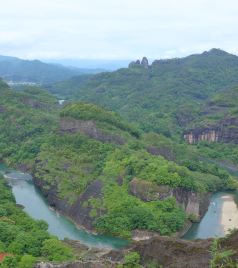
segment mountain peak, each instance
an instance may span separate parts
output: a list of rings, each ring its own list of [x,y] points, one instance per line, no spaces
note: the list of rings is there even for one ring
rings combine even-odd
[[[140,67],[144,67],[142,68],[148,69],[149,67],[149,62],[147,58],[145,57],[143,57],[141,61],[139,60],[133,61],[129,64],[129,68]]]
[[[231,55],[231,54],[221,49],[217,48],[212,48],[211,50],[203,52],[203,54],[207,54],[214,55],[218,56]]]

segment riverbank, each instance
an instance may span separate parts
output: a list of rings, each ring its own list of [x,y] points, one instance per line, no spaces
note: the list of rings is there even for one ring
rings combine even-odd
[[[17,203],[23,206],[25,211],[33,218],[43,220],[47,222],[49,226],[48,230],[52,234],[63,240],[65,238],[82,241],[81,243],[91,247],[114,249],[119,249],[128,245],[128,241],[123,239],[108,236],[104,235],[97,235],[87,232],[82,229],[77,227],[72,221],[55,211],[50,208],[47,202],[44,198],[41,193],[30,179],[28,174],[25,174],[27,179],[24,179],[24,173],[13,172],[7,175],[10,184]],[[2,170],[8,170],[2,166]]]
[[[212,237],[223,237],[228,234],[230,229],[238,228],[238,208],[236,203],[238,194],[237,192],[220,192],[215,194],[211,197],[211,201],[207,212],[204,216],[199,223],[194,223],[188,231],[182,238],[191,240],[192,239],[204,239]]]
[[[76,224],[69,218],[56,210],[49,207],[49,204],[40,191],[31,180],[31,175],[17,172],[13,172],[6,177],[13,178],[12,187],[17,202],[25,207],[25,211],[30,214],[34,218],[39,219],[43,219],[49,223],[49,230],[51,233],[56,235],[61,239],[67,238],[79,240],[85,245],[102,248],[114,248],[121,248],[128,245],[128,241],[123,239],[96,234],[88,231]],[[194,223],[191,228],[191,223],[186,224],[185,228],[172,237],[181,237],[184,239],[188,239],[205,238],[218,236],[220,237],[225,235],[228,231],[230,229],[238,227],[238,213],[235,201],[237,196],[233,193],[218,193],[213,195],[207,212],[199,223]],[[132,240],[141,240],[148,239],[154,236],[146,232],[139,233],[133,232]],[[36,205],[39,209],[43,211],[43,215],[38,213],[35,209]],[[2,165],[1,164],[0,169],[6,171],[6,166]]]

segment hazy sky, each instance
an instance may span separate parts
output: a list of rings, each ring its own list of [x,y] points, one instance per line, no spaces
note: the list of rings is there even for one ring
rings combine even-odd
[[[25,58],[56,59],[69,58],[134,59],[145,55],[151,58],[161,58],[181,56],[210,49],[211,47],[221,48],[238,55],[238,0],[129,0],[1,0],[0,15],[0,54],[17,56]]]

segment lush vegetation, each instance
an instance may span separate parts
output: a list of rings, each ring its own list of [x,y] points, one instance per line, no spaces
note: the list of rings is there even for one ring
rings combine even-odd
[[[69,87],[75,90],[70,97],[82,101],[92,102],[117,112],[131,122],[138,122],[145,131],[152,130],[173,137],[181,134],[182,129],[185,127],[199,115],[201,106],[211,97],[215,94],[238,84],[237,72],[238,70],[238,57],[216,49],[198,55],[194,55],[180,59],[163,60],[155,61],[147,70],[141,66],[123,69],[110,73],[104,73],[96,75],[83,83],[78,83],[76,79],[60,84],[55,85],[55,93],[58,87],[61,94],[63,86],[67,92]]]
[[[1,96],[0,103],[0,158],[7,162],[10,165],[14,165],[24,163],[25,165],[32,166],[36,156],[39,152],[41,144],[46,140],[48,135],[56,127],[56,116],[55,116],[57,108],[56,103],[56,99],[48,94],[47,92],[39,88],[33,87],[27,87],[25,91],[21,92],[15,92],[8,87],[5,83],[0,82],[0,92]]]
[[[200,111],[196,119],[195,119],[186,127],[189,128],[196,128],[203,127],[201,128],[213,127],[217,128],[220,124],[223,121],[228,120],[232,118],[237,118],[238,112],[237,104],[238,98],[238,90],[237,86],[228,89],[220,93],[214,94],[204,105],[200,107]],[[238,128],[235,124],[231,122],[230,126],[228,127],[233,128]]]
[[[79,195],[83,192],[92,181],[100,175],[106,156],[114,147],[110,144],[104,144],[95,140],[89,139],[83,135],[79,134],[75,135],[66,135],[60,136],[55,136],[50,138],[48,142],[42,145],[40,153],[37,156],[38,162],[37,160],[35,176],[41,178],[46,183],[45,187],[48,188],[57,185],[59,192],[59,197],[67,200],[71,204],[75,201]]]
[[[107,213],[103,216],[99,217],[96,221],[96,227],[99,231],[119,236],[127,237],[131,236],[131,231],[135,229],[155,231],[160,233],[163,235],[169,235],[180,229],[183,225],[186,217],[184,211],[177,206],[175,199],[169,198],[163,201],[157,201],[146,203],[135,197],[129,195],[125,188],[122,188],[118,186],[109,186],[104,191],[105,196],[102,205],[100,209],[107,208]]]
[[[33,172],[43,192],[47,194],[53,192],[60,201],[65,203],[69,208],[75,204],[80,196],[87,193],[79,205],[88,213],[87,217],[98,232],[111,234],[116,236],[131,237],[132,231],[136,229],[155,231],[163,235],[170,235],[180,230],[189,217],[173,197],[158,198],[156,194],[162,189],[191,191],[201,194],[223,190],[233,190],[237,188],[237,181],[231,174],[237,176],[238,147],[234,144],[213,143],[203,142],[191,146],[181,140],[183,131],[190,128],[215,125],[225,118],[237,117],[238,88],[232,86],[237,85],[238,58],[219,50],[213,50],[209,52],[180,59],[156,61],[148,69],[138,66],[93,76],[79,77],[48,87],[53,93],[63,96],[66,88],[65,97],[79,99],[82,102],[68,103],[62,109],[57,103],[56,98],[40,87],[24,86],[21,91],[14,91],[0,80],[0,159],[9,165]],[[0,252],[9,253],[0,267],[32,267],[37,260],[61,261],[73,259],[74,255],[69,247],[48,233],[46,223],[32,219],[16,206],[10,189],[0,177]],[[220,264],[232,262],[233,251],[221,250],[215,241],[211,252],[213,257],[211,264],[215,267]],[[75,131],[62,129],[62,120],[70,122],[91,122],[93,127],[87,130],[101,134],[94,136],[76,126]],[[139,267],[140,256],[133,251],[125,257],[123,267]],[[93,194],[87,191],[94,182],[99,182]],[[100,136],[107,135],[111,138],[103,142]],[[123,139],[122,143],[114,142],[117,137]],[[111,110],[104,110],[103,105]]]
[[[115,112],[111,112],[107,111],[104,109],[92,104],[82,103],[75,103],[77,104],[72,104],[66,105],[60,114],[63,117],[69,117],[77,119],[88,120],[92,120],[96,122],[103,122],[120,129],[124,131],[128,131],[131,134],[137,137],[139,136],[139,133],[137,129],[132,127],[132,124],[126,123],[128,122],[123,122],[122,118],[118,116]]]
[[[35,177],[40,183],[42,192],[56,191],[58,200],[64,200],[69,206],[74,205],[80,195],[84,193],[93,182],[100,181],[102,187],[101,192],[97,197],[93,197],[89,194],[82,202],[82,207],[88,209],[88,216],[94,227],[100,232],[118,236],[131,237],[131,230],[138,229],[156,231],[162,234],[171,234],[181,229],[187,217],[174,198],[152,199],[147,203],[140,194],[136,195],[132,194],[131,189],[133,184],[138,183],[135,187],[143,187],[152,197],[158,190],[160,186],[164,186],[202,193],[213,191],[236,188],[236,183],[229,173],[219,167],[214,163],[205,163],[207,160],[199,160],[200,154],[207,157],[208,153],[202,154],[202,150],[198,147],[191,147],[185,144],[180,144],[160,134],[150,133],[144,133],[135,126],[129,124],[114,112],[108,111],[89,103],[68,103],[61,110],[55,98],[42,89],[34,87],[26,87],[23,91],[15,92],[1,81],[0,120],[0,149],[1,159],[13,166],[17,166],[34,172]],[[114,143],[113,139],[107,142],[103,142],[95,137],[94,139],[79,130],[73,133],[69,131],[61,131],[61,119],[74,122],[76,120],[93,122],[102,135],[120,136],[124,140],[123,144]],[[11,122],[8,127],[6,127],[6,122]],[[26,252],[29,256],[33,252]]]
[[[60,261],[73,260],[74,256],[73,251],[67,246],[56,238],[52,236],[47,232],[48,226],[46,222],[39,220],[33,220],[20,208],[16,206],[14,198],[9,187],[1,174],[0,179],[0,253],[7,253],[9,254],[0,265],[1,268],[15,268],[17,267],[32,268],[37,260],[47,260]]]
[[[139,127],[147,132],[151,130],[158,133],[163,134],[168,138],[172,138],[173,141],[167,139],[166,148],[170,147],[171,152],[176,155],[176,161],[183,165],[180,160],[185,158],[186,166],[190,166],[190,157],[192,152],[193,158],[192,162],[198,162],[201,167],[211,165],[210,161],[207,165],[207,159],[216,159],[215,167],[222,162],[222,169],[226,165],[236,165],[238,156],[237,152],[238,148],[236,144],[211,144],[204,142],[193,148],[189,148],[181,142],[183,132],[189,129],[194,129],[212,127],[218,128],[220,123],[233,118],[237,118],[237,88],[238,82],[237,78],[238,62],[238,57],[230,54],[218,49],[213,49],[198,55],[192,55],[183,59],[160,60],[153,62],[151,66],[147,69],[140,65],[123,69],[110,73],[104,73],[96,75],[81,83],[81,78],[75,78],[52,86],[56,93],[58,89],[62,93],[64,89],[68,92],[68,88],[73,89],[67,96],[68,98],[95,103],[118,113],[131,122],[138,123]],[[237,133],[237,123],[231,122],[227,129]]]
[[[237,229],[233,229],[235,230],[230,230],[230,232],[223,238],[217,238],[212,241],[211,250],[211,254],[210,267],[213,268],[227,267],[232,268],[237,268],[238,264],[237,245],[237,236],[238,232]]]

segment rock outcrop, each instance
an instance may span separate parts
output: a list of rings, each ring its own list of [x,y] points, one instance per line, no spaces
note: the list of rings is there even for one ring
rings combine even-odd
[[[86,135],[91,138],[104,142],[115,143],[121,145],[125,143],[124,139],[120,136],[115,134],[106,133],[106,132],[97,127],[96,123],[93,121],[88,120],[88,121],[73,119],[74,118],[62,117],[60,121],[60,128],[61,132],[66,133],[64,132],[73,133],[82,133]]]
[[[120,250],[112,250],[108,252],[103,252],[95,258],[95,255],[92,251],[92,255],[93,260],[77,261],[73,263],[67,263],[59,265],[55,265],[50,263],[38,263],[35,268],[108,268],[114,268],[123,263],[125,255],[131,252],[138,252],[140,256],[140,261],[141,267],[155,267],[178,268],[209,268],[212,257],[212,247],[213,239],[199,239],[190,241],[176,238],[154,235],[150,238],[134,242],[127,248]],[[229,261],[232,261],[234,265],[228,267],[235,267],[235,263],[237,263],[238,257],[238,232],[236,231],[227,237],[219,239],[217,252],[224,252],[228,250],[232,253],[229,257]],[[227,259],[223,253],[224,258],[220,258],[216,260],[216,267],[227,267]]]
[[[212,129],[205,129],[201,130],[198,130],[190,131],[184,134],[184,139],[190,144],[195,144],[202,141],[214,142],[218,142],[218,130]]]
[[[142,68],[147,69],[151,66],[149,66],[149,62],[147,58],[145,56],[144,58],[143,56],[142,61],[138,60],[134,61],[131,62],[128,67],[131,68],[140,67],[144,67]]]
[[[135,251],[139,253],[141,257],[141,261],[142,265],[152,262],[159,266],[160,265],[167,268],[198,268],[202,267],[204,268],[208,268],[211,257],[210,247],[211,245],[211,240],[206,240],[188,241],[166,237],[162,237],[158,236],[144,241],[137,242],[131,250]]]
[[[163,200],[169,197],[173,197],[177,200],[178,204],[182,206],[187,214],[196,216],[198,220],[204,215],[207,210],[208,206],[209,206],[210,198],[209,194],[201,194],[194,192],[181,188],[171,188],[168,186],[159,186],[154,183],[134,178],[129,185],[129,190],[131,194],[141,199],[142,200],[147,202],[157,200]]]
[[[83,193],[83,194],[79,196],[77,200],[73,204],[69,204],[67,201],[62,199],[58,197],[57,186],[45,187],[45,183],[40,177],[39,179],[35,175],[33,179],[36,186],[39,187],[49,204],[49,206],[55,209],[64,215],[69,217],[78,225],[90,231],[93,231],[93,223],[94,219],[90,216],[91,208],[90,204],[86,206],[84,202],[87,202],[91,198],[100,198],[102,193],[102,184],[100,180],[96,180],[91,183]],[[102,214],[102,211],[97,212]]]
[[[140,64],[140,60],[135,60],[137,61],[132,61],[129,65],[129,66],[127,67],[132,68],[140,66],[141,62]]]
[[[85,202],[92,198],[100,198],[102,195],[102,189],[103,185],[101,181],[99,180],[94,180],[96,181],[92,182],[84,192],[71,207],[69,213],[70,218],[71,218],[78,224],[85,227],[89,230],[93,230],[93,223],[94,219],[90,216],[91,209],[90,205],[85,206]],[[97,211],[98,214],[102,214],[104,212],[100,210],[101,211]]]
[[[217,126],[213,126],[201,128],[196,128],[186,131],[183,136],[185,140],[186,141],[190,144],[195,144],[202,141],[215,142],[222,142],[227,143],[231,142],[238,143],[238,118],[227,118],[220,122]]]
[[[147,58],[145,57],[144,56],[141,62],[141,66],[145,68],[146,69],[150,68],[149,67],[149,62]]]

